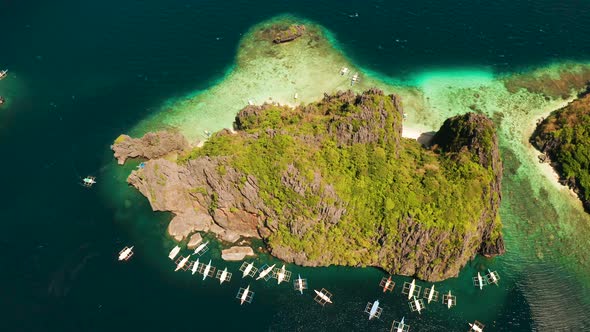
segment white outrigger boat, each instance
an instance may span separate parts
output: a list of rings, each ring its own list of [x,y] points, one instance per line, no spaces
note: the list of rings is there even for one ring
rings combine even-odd
[[[174,260],[178,253],[180,252],[181,248],[179,246],[175,246],[170,252],[168,257],[172,260]]]
[[[291,272],[286,270],[285,267],[284,263],[283,265],[280,269],[276,268],[273,271],[273,278],[276,278],[277,280],[277,284],[279,284],[284,281],[289,282],[291,277]]]
[[[197,254],[200,256],[201,256],[209,249],[208,246],[209,241],[202,243],[195,249],[195,250],[193,254]]]
[[[8,70],[3,70],[1,71],[0,72],[0,80],[1,80],[7,77],[7,74]]]
[[[203,274],[203,280],[205,280],[207,276],[208,277],[214,278],[216,268],[211,265],[212,262],[211,259],[207,265],[205,265],[201,263],[199,267],[198,268],[198,272],[202,274]]]
[[[352,76],[351,81],[351,86],[358,82],[359,78],[359,74],[357,73],[356,73]]]
[[[303,290],[308,288],[307,281],[307,279],[302,279],[300,275],[298,273],[298,277],[294,282],[294,289],[302,294],[303,294]]]
[[[475,323],[469,323],[470,329],[469,331],[472,332],[483,332],[483,328],[486,326],[477,320],[473,322]]]
[[[392,292],[393,288],[394,290],[395,283],[392,279],[392,278],[390,275],[388,278],[384,277],[382,279],[379,286],[383,288],[383,292],[385,293],[387,291]]]
[[[408,295],[408,300],[409,300],[413,297],[419,297],[419,295],[421,291],[421,286],[417,285],[416,286],[415,279],[413,279],[411,283],[407,282],[405,282],[402,290],[402,293]]]
[[[346,67],[342,67],[340,70],[340,75],[344,76],[345,75],[349,72],[349,69]]]
[[[447,305],[448,309],[449,309],[456,305],[456,296],[452,295],[450,289],[448,293],[449,294],[444,295],[443,298],[443,304]]]
[[[179,270],[184,268],[190,257],[190,255],[183,257],[181,256],[178,260],[177,262],[177,266],[175,270],[175,272]]]
[[[320,305],[325,306],[326,302],[331,304],[333,303],[331,299],[332,295],[330,292],[329,292],[324,288],[323,287],[320,291],[314,290],[316,294],[314,301],[315,301],[320,304]]]
[[[96,185],[96,178],[92,176],[88,176],[83,179],[82,184],[83,185],[86,187],[92,187],[95,183]]]
[[[216,278],[219,279],[220,283],[221,284],[226,281],[228,282],[231,280],[232,274],[232,273],[227,271],[227,266],[223,271],[219,270],[217,272]]]
[[[257,280],[264,278],[267,282],[269,278],[270,280],[271,275],[270,274],[273,270],[276,264],[271,265],[273,266],[267,267],[269,266],[265,264],[261,269],[261,271],[256,279]],[[264,267],[267,266],[266,268]]]
[[[423,295],[425,299],[426,297],[428,305],[431,301],[438,301],[439,293],[439,292],[435,290],[435,286],[433,284],[431,288],[426,288],[424,293]]]
[[[488,274],[486,274],[486,277],[488,284],[494,284],[498,285],[498,283],[500,279],[499,274],[495,271],[491,271],[489,268],[488,270]]]
[[[199,264],[199,259],[197,258],[198,259],[194,262],[193,263],[191,269],[192,275],[193,275],[197,272]]]
[[[374,318],[380,318],[383,309],[379,306],[379,302],[377,299],[376,301],[372,303],[370,301],[367,305],[364,312],[369,314],[369,320],[373,319]]]
[[[246,288],[240,288],[236,297],[236,298],[240,300],[240,305],[243,305],[243,303],[251,303],[252,300],[255,293],[249,290],[250,285]]]
[[[134,254],[132,250],[133,248],[133,246],[129,247],[126,247],[122,249],[119,253],[118,258],[119,261],[126,261],[130,259],[133,255]]]
[[[408,332],[410,326],[404,323],[405,317],[404,318],[403,316],[401,321],[395,321],[393,322],[391,332]]]
[[[473,282],[475,287],[479,287],[480,290],[484,289],[483,288],[484,285],[485,287],[488,283],[487,280],[482,277],[480,273],[481,272],[478,272],[476,277],[473,277]]]
[[[258,270],[255,266],[254,268],[253,262],[249,263],[247,262],[243,262],[239,270],[239,271],[243,272],[243,274],[242,278],[244,278],[247,276],[254,277],[254,276]]]
[[[419,314],[421,314],[421,310],[422,310],[425,308],[424,303],[422,299],[417,299],[415,296],[412,301],[408,303],[412,312],[418,311]]]

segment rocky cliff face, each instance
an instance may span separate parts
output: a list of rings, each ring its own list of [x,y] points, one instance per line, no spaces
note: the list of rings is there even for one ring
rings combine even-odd
[[[112,147],[114,151],[114,155],[120,165],[124,163],[127,158],[133,158],[140,157],[150,159],[160,158],[172,152],[179,152],[188,148],[189,146],[185,138],[179,133],[175,132],[159,131],[161,132],[148,133],[139,139],[134,139],[127,135],[120,135],[115,141],[115,143]]]
[[[493,122],[485,116],[473,113],[454,117],[446,120],[433,139],[434,148],[450,155],[453,159],[458,160],[466,153],[473,155],[475,160],[484,168],[491,170],[493,177],[483,192],[481,199],[485,201],[488,208],[482,211],[477,229],[479,232],[471,235],[476,237],[482,243],[478,251],[481,255],[490,256],[502,254],[506,251],[503,239],[500,233],[499,216],[499,207],[501,199],[501,185],[503,168],[499,151],[498,142]],[[463,242],[470,242],[466,238]]]
[[[447,120],[434,140],[436,151],[423,149],[417,142],[401,138],[403,109],[396,95],[385,96],[380,90],[371,90],[359,95],[349,92],[327,95],[322,101],[295,109],[270,105],[245,107],[236,117],[236,134],[225,131],[215,134],[203,147],[185,151],[177,162],[164,159],[150,159],[144,168],[133,172],[127,180],[148,198],[154,210],[172,211],[175,215],[168,230],[178,241],[195,231],[211,231],[225,241],[234,242],[241,237],[263,238],[273,255],[286,261],[308,266],[332,265],[377,266],[395,274],[414,275],[425,280],[437,281],[457,275],[460,268],[477,253],[495,255],[505,252],[498,213],[502,168],[492,121],[482,116],[471,114]],[[166,149],[177,149],[172,143]],[[118,152],[120,142],[113,147]]]
[[[554,111],[545,119],[539,123],[530,140],[537,149],[544,154],[539,157],[541,162],[549,160],[560,176],[560,182],[573,189],[581,200],[586,211],[590,213],[590,161],[588,157],[590,153],[590,95],[587,91],[564,108]]]

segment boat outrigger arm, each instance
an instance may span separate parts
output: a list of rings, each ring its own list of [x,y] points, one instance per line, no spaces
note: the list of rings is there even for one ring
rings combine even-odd
[[[240,305],[243,305],[243,303],[251,303],[252,300],[255,293],[249,290],[250,285],[249,284],[247,288],[240,288],[236,297],[236,298],[240,300]]]
[[[92,185],[96,184],[96,178],[92,176],[88,176],[84,178],[82,184],[87,187],[91,187]]]
[[[307,283],[307,279],[302,279],[300,275],[298,275],[298,277],[294,282],[294,289],[302,294],[303,294],[303,290],[307,289],[308,288]]]
[[[405,317],[404,318],[403,316],[401,321],[395,321],[393,322],[391,332],[408,332],[410,326],[404,323]]]
[[[374,318],[380,318],[383,309],[379,306],[379,302],[377,299],[376,301],[372,303],[368,303],[365,309],[365,313],[369,313],[369,320],[373,319]]]
[[[244,278],[247,276],[254,277],[256,273],[258,270],[258,268],[254,267],[253,262],[249,263],[247,262],[243,262],[239,270],[242,272],[243,272],[243,274],[242,278]]]
[[[119,253],[118,260],[121,261],[126,261],[130,259],[133,255],[134,254],[132,250],[133,250],[133,246],[129,247],[126,247],[122,249]]]
[[[314,299],[316,302],[323,306],[327,303],[333,303],[331,299],[332,295],[331,293],[326,290],[327,289],[322,288],[320,291],[316,290],[313,291],[316,293],[316,297]]]

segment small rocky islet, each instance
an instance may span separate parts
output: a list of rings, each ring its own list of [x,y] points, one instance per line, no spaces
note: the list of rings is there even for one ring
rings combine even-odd
[[[250,105],[241,110],[236,117],[233,130],[223,130],[214,134],[201,146],[191,146],[180,133],[167,131],[147,133],[141,140],[122,135],[114,142],[113,149],[120,165],[128,158],[142,157],[148,159],[141,168],[132,172],[127,181],[147,197],[154,211],[171,211],[175,215],[168,228],[169,234],[179,242],[197,231],[211,232],[224,242],[234,243],[243,238],[261,238],[273,256],[302,266],[375,266],[394,274],[413,276],[429,281],[438,281],[457,276],[461,268],[477,254],[492,256],[505,253],[499,214],[501,195],[502,167],[495,126],[485,115],[470,113],[447,119],[426,148],[415,140],[402,138],[403,110],[401,99],[395,95],[386,95],[376,88],[359,94],[348,91],[325,96],[321,101],[296,107],[266,104],[260,106]]]

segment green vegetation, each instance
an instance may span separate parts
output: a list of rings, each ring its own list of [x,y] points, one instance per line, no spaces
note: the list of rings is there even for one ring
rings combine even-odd
[[[118,144],[123,142],[129,137],[125,135],[120,135],[115,139],[114,144]]]
[[[466,233],[474,233],[491,200],[490,185],[496,179],[493,170],[478,163],[478,156],[465,148],[457,152],[442,153],[424,148],[414,140],[401,138],[402,113],[392,97],[373,92],[351,100],[350,96],[336,97],[293,110],[286,107],[268,105],[254,112],[242,111],[236,120],[238,134],[215,135],[204,145],[179,158],[179,162],[201,157],[225,157],[226,165],[243,174],[253,175],[257,180],[260,190],[259,195],[274,214],[268,217],[267,224],[274,231],[267,241],[271,248],[289,248],[294,252],[304,252],[310,261],[328,260],[332,263],[346,265],[363,265],[385,260],[377,255],[382,247],[398,247],[410,231],[408,220],[412,220],[434,235],[444,232],[450,234],[445,240],[446,248],[458,256],[464,255],[462,241]],[[325,206],[333,207],[343,213],[341,219],[331,221],[324,211]],[[481,137],[486,149],[492,147],[494,131],[492,126],[488,131],[492,136]],[[295,179],[300,186],[286,185],[284,177]],[[480,244],[476,241],[467,245],[475,253]],[[384,261],[385,269],[393,269],[392,262]],[[494,214],[488,222],[499,222]],[[421,251],[429,248],[414,248]],[[407,259],[414,257],[413,251]],[[431,263],[440,264],[440,260]]]
[[[532,142],[542,151],[548,154],[552,161],[557,163],[557,168],[565,183],[576,189],[586,208],[590,209],[590,95],[586,95],[562,109],[555,111],[539,125],[532,138]]]

